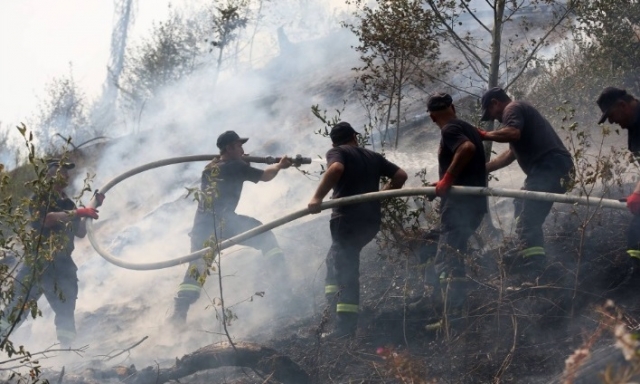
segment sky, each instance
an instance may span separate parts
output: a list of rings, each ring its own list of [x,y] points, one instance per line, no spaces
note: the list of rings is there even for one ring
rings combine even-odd
[[[46,85],[52,78],[68,74],[71,66],[75,80],[90,99],[98,95],[106,76],[106,66],[108,61],[112,26],[114,22],[114,8],[112,0],[48,0],[23,0],[19,1],[1,0],[0,8],[0,123],[14,125],[24,121],[35,112],[38,102],[38,97],[42,97]],[[204,0],[136,0],[135,19],[129,43],[147,34],[154,21],[164,20],[169,12],[169,5],[178,8],[195,6]],[[343,0],[331,0],[332,6],[343,7]]]
[[[92,1],[74,0],[60,0],[56,1],[34,0],[11,1],[3,0],[0,6],[0,105],[0,121],[6,124],[15,124],[24,120],[35,111],[38,96],[42,95],[45,84],[54,77],[68,74],[72,65],[73,74],[81,88],[91,97],[98,94],[105,79],[110,45],[111,31],[114,20],[114,10],[113,1],[107,0]],[[138,0],[136,10],[136,18],[132,33],[133,39],[140,36],[149,29],[154,20],[162,20],[168,13],[169,0]],[[190,3],[190,0],[183,0],[172,3]]]

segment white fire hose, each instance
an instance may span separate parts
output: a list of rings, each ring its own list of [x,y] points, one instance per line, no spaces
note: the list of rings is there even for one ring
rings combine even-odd
[[[517,198],[571,204],[617,209],[626,209],[626,204],[616,200],[593,197],[588,197],[510,189],[454,186],[449,193],[453,195],[472,196],[487,196]],[[211,248],[205,248],[183,256],[163,261],[147,263],[132,263],[116,257],[101,247],[97,240],[92,219],[87,218],[87,231],[90,242],[96,251],[107,261],[122,268],[133,270],[157,270],[175,266],[202,258]],[[431,187],[399,189],[370,193],[325,201],[321,205],[321,211],[344,205],[367,202],[398,197],[421,196],[435,196],[435,188]],[[125,179],[148,170],[174,164],[197,161],[206,161],[211,160],[219,155],[196,155],[182,157],[170,158],[146,164],[130,170],[109,181],[99,192],[106,194],[113,187]],[[218,244],[218,250],[221,251],[255,236],[310,214],[308,209],[304,208],[223,241]],[[88,205],[95,207],[95,198],[93,198]]]

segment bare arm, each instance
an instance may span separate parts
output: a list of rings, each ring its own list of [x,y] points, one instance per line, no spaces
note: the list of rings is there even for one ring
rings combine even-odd
[[[320,205],[322,201],[329,191],[337,184],[341,177],[344,171],[344,164],[337,162],[335,162],[329,166],[316,190],[316,191],[312,198],[308,204],[308,207],[311,213],[316,213],[320,212]]]
[[[279,163],[270,166],[265,169],[261,178],[260,181],[266,182],[270,181],[275,178],[275,177],[281,169],[285,169],[289,168],[292,164],[292,162],[290,158],[286,156],[283,156]]]
[[[640,182],[638,182],[635,187],[634,191],[632,192],[636,193],[640,193]]]
[[[459,145],[454,154],[451,165],[449,167],[446,171],[453,176],[458,176],[471,160],[475,153],[476,149],[474,144],[469,141],[465,141],[463,144]]]
[[[50,212],[46,214],[43,225],[44,225],[44,228],[51,228],[57,225],[72,222],[76,217],[76,209],[71,211],[55,212]],[[75,236],[82,238],[86,236],[86,227],[85,220],[80,220],[78,225],[75,229]]]
[[[383,190],[400,189],[404,184],[408,178],[408,176],[406,172],[402,169],[398,169],[391,179],[382,189]]]
[[[507,126],[498,130],[486,132],[484,135],[483,140],[488,140],[503,143],[514,142],[519,140],[521,136],[521,133],[519,129],[512,127]]]
[[[515,155],[511,149],[509,149],[502,153],[486,164],[487,173],[489,173],[505,167],[512,163],[516,159]]]

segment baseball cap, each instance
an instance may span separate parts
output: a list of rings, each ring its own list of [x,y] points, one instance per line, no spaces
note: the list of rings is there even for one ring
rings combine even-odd
[[[356,131],[348,122],[340,122],[332,127],[331,131],[330,131],[329,135],[331,139],[334,144],[341,144],[347,142],[352,138],[354,134],[359,135],[360,133]]]
[[[437,92],[429,95],[427,102],[427,108],[428,112],[434,112],[443,110],[451,106],[453,102],[452,98],[448,93]]]
[[[220,149],[222,149],[233,142],[240,141],[244,144],[245,143],[250,139],[246,138],[242,138],[234,131],[226,131],[220,135],[217,140],[216,146]]]
[[[491,120],[488,114],[488,108],[491,102],[491,100],[496,99],[500,101],[506,101],[510,99],[506,92],[503,88],[497,87],[493,87],[487,91],[482,95],[481,102],[482,114],[481,121],[487,121]]]
[[[626,90],[614,87],[606,87],[601,93],[597,100],[597,103],[601,110],[602,114],[598,124],[602,124],[607,118],[611,108],[613,107],[616,102],[628,94]]]
[[[53,167],[58,167],[62,166],[66,169],[71,169],[75,168],[75,163],[58,158],[49,158],[44,160],[47,165],[48,170],[49,169]]]

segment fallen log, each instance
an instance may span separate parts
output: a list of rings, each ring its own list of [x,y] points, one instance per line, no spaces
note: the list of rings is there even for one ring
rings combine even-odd
[[[138,371],[134,366],[126,367],[116,367],[104,370],[91,369],[79,374],[65,376],[64,382],[69,384],[94,383],[96,379],[113,379],[124,380],[128,383],[137,384],[150,384],[165,383],[171,380],[177,380],[191,375],[201,371],[231,366],[251,368],[284,384],[304,384],[310,382],[308,374],[287,356],[281,355],[273,349],[251,343],[236,343],[234,348],[228,344],[222,344],[208,345],[178,359],[173,367],[167,368],[160,368],[156,366],[150,366]]]

